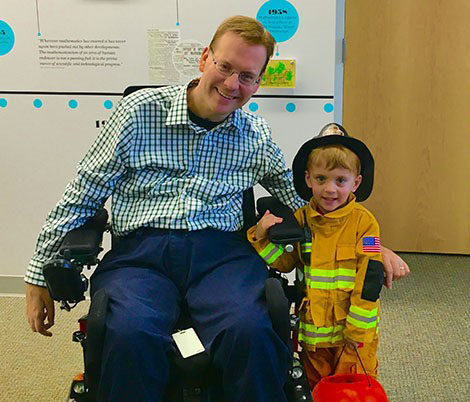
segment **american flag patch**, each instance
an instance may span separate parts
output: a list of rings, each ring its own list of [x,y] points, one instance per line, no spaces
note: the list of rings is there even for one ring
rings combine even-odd
[[[377,253],[381,252],[380,239],[379,237],[375,236],[371,237],[364,237],[362,241],[362,248],[363,252],[366,252]]]

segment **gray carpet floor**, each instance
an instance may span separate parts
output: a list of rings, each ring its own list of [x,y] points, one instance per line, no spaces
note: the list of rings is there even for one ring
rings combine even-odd
[[[470,303],[470,256],[454,256],[415,254],[403,254],[412,269],[412,276],[395,283],[393,289],[382,291],[382,306],[381,337],[379,352],[380,366],[379,380],[387,391],[390,402],[470,402],[470,323],[469,319]],[[56,324],[53,328],[53,338],[46,338],[33,333],[29,329],[25,319],[25,308],[24,297],[0,297],[0,402],[45,402],[66,401],[69,386],[74,375],[82,369],[81,347],[71,341],[72,332],[78,329],[77,319],[88,309],[88,302],[82,302],[71,312],[57,311]]]
[[[379,380],[384,386],[391,402],[429,402],[454,401],[470,402],[470,256],[454,256],[415,254],[404,254],[403,257],[412,269],[412,274],[407,278],[394,284],[393,290],[382,291],[381,345],[379,350],[380,366],[380,375]]]

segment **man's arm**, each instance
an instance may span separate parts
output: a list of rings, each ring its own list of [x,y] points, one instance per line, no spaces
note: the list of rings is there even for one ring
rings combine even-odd
[[[384,268],[386,276],[385,286],[391,290],[393,281],[402,279],[410,274],[410,270],[407,264],[401,257],[396,254],[391,250],[382,246],[381,249],[384,264]]]
[[[287,167],[283,153],[277,145],[270,140],[266,145],[265,155],[266,159],[266,165],[269,166],[267,170],[267,175],[261,180],[260,184],[273,196],[284,204],[290,207],[294,211],[308,203],[301,198],[294,189],[292,171]]]
[[[111,194],[116,182],[126,171],[120,156],[125,154],[132,135],[132,126],[127,113],[121,106],[115,111],[91,148],[79,164],[76,178],[69,183],[62,198],[49,215],[42,229],[37,242],[36,249],[25,275],[26,289],[26,313],[28,322],[32,330],[46,336],[53,335],[48,329],[54,325],[54,303],[47,290],[42,270],[43,264],[55,254],[66,233],[80,226],[100,208]]]
[[[66,234],[72,230],[83,225],[87,220],[95,215],[112,193],[116,183],[125,172],[125,167],[123,160],[126,156],[133,133],[133,125],[128,113],[123,107],[119,107],[112,115],[90,149],[78,164],[76,177],[68,184],[61,199],[49,214],[38,237],[34,254],[25,273],[25,282],[42,287],[46,286],[42,271],[43,264],[54,256]]]

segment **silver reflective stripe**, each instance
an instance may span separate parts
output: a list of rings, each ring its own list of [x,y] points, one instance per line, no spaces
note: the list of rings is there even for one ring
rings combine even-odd
[[[369,317],[365,317],[349,311],[349,316],[358,320],[359,321],[365,322],[369,323],[374,322],[377,320],[377,316]]]
[[[275,254],[280,250],[278,247],[274,247],[267,255],[263,257],[266,261],[270,261]]]
[[[299,335],[298,337],[300,342],[303,342],[309,345],[315,345],[319,343],[326,343],[324,342],[334,343],[343,340],[343,331],[345,327],[344,325],[339,325],[331,327],[317,327],[314,325],[303,322],[300,322]]]
[[[355,277],[351,276],[337,276],[333,277],[315,276],[311,275],[307,273],[306,276],[309,279],[313,281],[320,282],[331,282],[342,281],[353,282],[355,281]]]
[[[325,333],[318,333],[305,330],[307,329],[301,328],[301,333],[310,338],[331,338],[341,334],[342,331],[340,329],[340,331]]]
[[[260,253],[259,251],[260,256],[265,260],[267,264],[272,264],[277,258],[283,254],[284,249],[282,245],[278,245],[271,243],[269,243]]]

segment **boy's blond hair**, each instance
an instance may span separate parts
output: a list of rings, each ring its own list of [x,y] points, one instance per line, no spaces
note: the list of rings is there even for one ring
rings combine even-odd
[[[328,170],[332,170],[336,168],[343,168],[353,172],[357,177],[361,171],[361,163],[357,155],[349,149],[341,145],[327,145],[327,146],[315,148],[309,155],[307,163],[307,169],[312,170],[310,169],[314,166],[324,165]]]
[[[276,43],[273,37],[264,27],[259,21],[253,18],[245,16],[237,15],[228,18],[221,23],[217,29],[211,41],[210,46],[211,50],[215,48],[217,41],[221,36],[227,32],[233,32],[242,38],[248,45],[263,45],[267,51],[266,61],[261,72],[264,72],[267,65],[274,52],[274,48]]]

